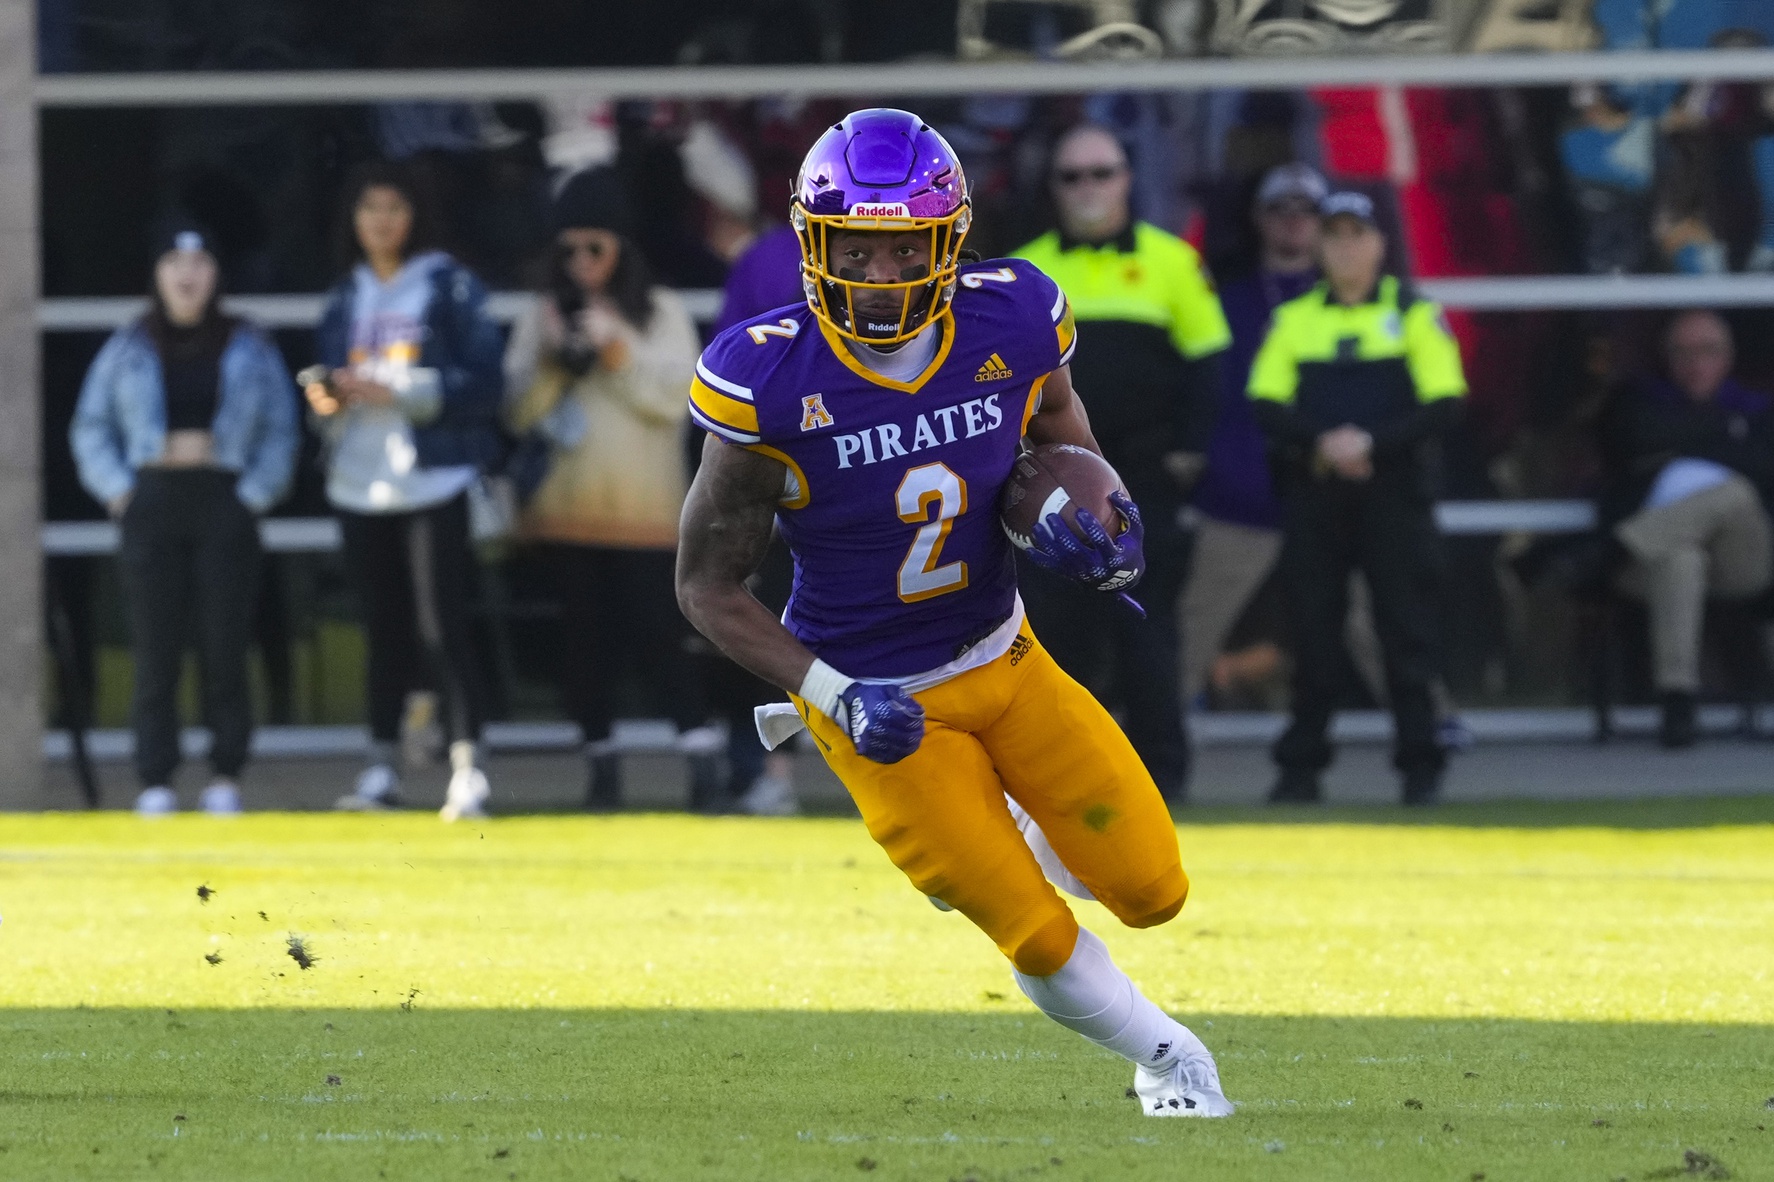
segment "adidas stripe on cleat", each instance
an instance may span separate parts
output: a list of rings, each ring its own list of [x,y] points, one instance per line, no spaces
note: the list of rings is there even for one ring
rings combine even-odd
[[[1134,1090],[1146,1115],[1156,1117],[1194,1117],[1209,1118],[1231,1116],[1236,1106],[1223,1095],[1214,1057],[1193,1033],[1182,1027],[1183,1043],[1174,1059],[1154,1070],[1143,1065],[1137,1066]],[[1158,1049],[1159,1057],[1169,1052],[1169,1044],[1162,1044]]]

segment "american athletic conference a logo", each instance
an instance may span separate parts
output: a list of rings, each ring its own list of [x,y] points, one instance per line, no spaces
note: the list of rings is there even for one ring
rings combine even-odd
[[[823,403],[823,394],[815,393],[802,397],[803,415],[800,429],[805,432],[833,426],[835,421]]]

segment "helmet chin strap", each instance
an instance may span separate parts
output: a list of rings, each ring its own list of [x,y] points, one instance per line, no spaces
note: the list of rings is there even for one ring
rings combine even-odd
[[[896,325],[900,325],[902,331],[910,331],[916,335],[929,326],[931,312],[934,308],[936,292],[932,283],[916,297],[913,307],[903,313],[906,323],[902,325],[897,314],[894,318]],[[895,353],[910,340],[874,342],[853,323],[850,328],[858,334],[858,342],[883,355]],[[913,282],[928,275],[929,269],[921,264],[901,271],[901,282]],[[837,278],[859,283],[866,282],[855,269],[844,269],[837,273]],[[858,308],[857,319],[867,319]]]

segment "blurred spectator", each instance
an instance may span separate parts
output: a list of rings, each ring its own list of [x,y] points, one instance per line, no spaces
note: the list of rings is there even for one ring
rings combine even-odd
[[[725,284],[721,311],[712,331],[715,335],[734,325],[776,308],[802,304],[804,297],[801,280],[801,250],[798,237],[791,227],[781,226],[764,233],[736,260]]]
[[[707,248],[728,265],[737,260],[757,238],[757,179],[750,160],[730,136],[709,119],[695,119],[689,124],[679,149],[687,185],[702,199],[702,231]]]
[[[1254,216],[1260,243],[1258,266],[1251,274],[1224,285],[1219,295],[1233,339],[1222,363],[1218,413],[1206,453],[1206,467],[1192,499],[1199,512],[1193,568],[1184,602],[1184,634],[1188,639],[1184,678],[1184,700],[1193,700],[1229,634],[1274,567],[1281,545],[1280,510],[1273,491],[1266,444],[1245,391],[1251,364],[1277,306],[1306,292],[1318,281],[1319,203],[1329,194],[1325,180],[1308,165],[1294,163],[1267,172],[1256,194]],[[1279,665],[1280,651],[1269,645],[1273,664]]]
[[[69,437],[83,486],[121,523],[120,570],[131,634],[135,679],[132,703],[136,769],[142,788],[134,807],[146,816],[171,812],[178,806],[171,781],[181,756],[177,698],[188,627],[194,623],[201,668],[203,717],[213,736],[210,758],[214,776],[199,798],[203,811],[224,814],[240,811],[237,779],[247,759],[253,722],[245,653],[252,634],[261,556],[257,519],[283,496],[291,479],[298,442],[294,393],[280,353],[261,330],[219,310],[218,266],[209,238],[193,224],[175,224],[160,237],[148,313],[113,334],[88,369]]]
[[[1668,79],[1626,84],[1582,84],[1572,91],[1577,122],[1561,136],[1560,149],[1580,222],[1582,268],[1592,273],[1643,271],[1653,260],[1681,274],[1724,271],[1730,253],[1716,191],[1722,123],[1744,130],[1743,110],[1734,112],[1730,86],[1722,103],[1718,85]],[[1771,22],[1767,5],[1716,0],[1595,0],[1591,16],[1604,50],[1739,48],[1765,44]],[[1774,167],[1758,141],[1751,149],[1751,167],[1758,189],[1774,180]],[[1752,270],[1774,265],[1774,250],[1752,255]]]
[[[1370,590],[1395,723],[1394,759],[1406,804],[1431,804],[1438,796],[1446,756],[1437,739],[1432,685],[1440,674],[1440,540],[1433,516],[1430,442],[1454,423],[1466,390],[1459,350],[1437,305],[1417,298],[1395,277],[1382,272],[1387,240],[1377,227],[1373,201],[1361,193],[1334,193],[1321,205],[1323,284],[1278,308],[1252,367],[1249,388],[1259,422],[1275,447],[1281,473],[1285,537],[1280,563],[1287,591],[1295,662],[1291,724],[1273,749],[1279,773],[1270,801],[1301,803],[1320,799],[1320,776],[1333,757],[1327,734],[1339,687],[1350,574],[1359,569]]]
[[[1640,380],[1617,396],[1601,426],[1609,482],[1602,509],[1624,564],[1617,585],[1648,604],[1655,684],[1662,704],[1661,742],[1670,748],[1693,745],[1703,617],[1707,598],[1745,599],[1767,590],[1771,579],[1770,523],[1765,500],[1774,488],[1774,419],[1769,398],[1731,379],[1734,353],[1730,329],[1716,313],[1691,310],[1672,321],[1664,341],[1665,376]]]
[[[501,388],[499,330],[485,314],[485,290],[475,275],[433,244],[431,210],[403,167],[377,162],[361,168],[346,187],[340,252],[355,265],[328,294],[316,338],[317,370],[304,373],[305,392],[328,446],[327,496],[342,522],[345,561],[362,603],[368,655],[369,759],[352,792],[338,801],[339,809],[386,809],[399,803],[398,740],[407,691],[429,684],[442,695],[452,771],[443,817],[481,815],[489,791],[481,742],[486,700],[470,625],[469,602],[476,566],[470,543],[469,490],[502,455],[497,420]]]
[[[1572,97],[1578,123],[1562,135],[1560,149],[1580,224],[1579,256],[1583,270],[1593,275],[1642,271],[1649,259],[1651,194],[1655,146],[1654,116],[1627,104],[1609,90],[1591,85],[1578,88]]]
[[[731,171],[736,162],[727,145],[698,132],[702,122],[686,118],[687,112],[678,104],[660,102],[619,107],[620,152],[616,163],[638,213],[634,236],[664,285],[686,288],[720,287],[724,282],[737,238],[732,234],[733,220],[709,196],[710,179]],[[734,202],[750,202],[755,210],[755,191],[733,196]],[[744,170],[747,189],[752,185],[748,165]]]
[[[622,673],[638,680],[649,706],[678,723],[681,748],[691,761],[693,807],[710,810],[718,805],[718,734],[705,723],[703,691],[687,649],[688,632],[673,591],[677,525],[687,487],[681,440],[687,415],[685,399],[700,348],[695,329],[677,295],[652,283],[651,271],[632,237],[632,218],[614,170],[595,169],[573,176],[557,198],[554,285],[516,324],[506,354],[508,426],[519,435],[535,433],[547,442],[548,468],[525,507],[520,534],[539,544],[561,607],[561,693],[567,709],[583,731],[590,768],[586,802],[591,808],[615,809],[623,797],[618,753],[610,742]]]
[[[1180,518],[1190,490],[1202,471],[1218,390],[1218,356],[1231,339],[1217,298],[1195,249],[1168,233],[1130,216],[1130,167],[1119,140],[1102,128],[1086,123],[1065,134],[1054,150],[1051,181],[1061,226],[1015,252],[1042,267],[1065,292],[1077,322],[1078,340],[1071,370],[1103,452],[1143,511],[1148,568],[1139,593],[1148,615],[1141,621],[1109,598],[1036,574],[1022,583],[1031,622],[1062,667],[1086,685],[1101,684],[1096,675],[1107,655],[1110,679],[1126,710],[1128,735],[1166,798],[1178,801],[1186,790],[1189,756],[1182,718],[1177,600],[1188,572],[1191,538]]]

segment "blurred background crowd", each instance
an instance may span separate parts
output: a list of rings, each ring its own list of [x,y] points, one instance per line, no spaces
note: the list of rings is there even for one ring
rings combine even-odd
[[[478,418],[415,432],[419,468],[468,469],[477,479],[358,504],[340,485],[337,413],[287,387],[289,468],[259,511],[294,517],[344,515],[343,553],[253,556],[251,642],[242,683],[270,722],[369,722],[380,744],[438,728],[473,743],[486,719],[571,718],[590,744],[592,800],[620,801],[620,771],[605,744],[617,717],[672,717],[702,802],[777,792],[761,751],[724,751],[718,721],[738,731],[764,690],[719,661],[684,629],[669,598],[675,518],[697,445],[682,398],[699,347],[716,328],[794,298],[795,243],[783,226],[792,176],[809,142],[844,111],[876,103],[917,109],[964,157],[978,213],[970,245],[989,258],[1022,247],[1056,225],[1053,151],[1066,129],[1090,122],[1121,145],[1135,215],[1196,245],[1224,293],[1256,290],[1312,252],[1264,181],[1291,164],[1373,197],[1399,274],[1423,277],[1774,270],[1774,86],[1652,83],[1529,89],[1350,89],[797,100],[616,102],[566,91],[545,102],[45,110],[41,132],[44,295],[140,295],[180,232],[198,235],[222,294],[330,292],[327,323],[254,335],[287,373],[348,360],[367,265],[387,288],[416,283],[409,320],[457,300],[459,348],[418,366],[477,389]],[[40,70],[55,72],[821,63],[968,58],[1440,49],[1501,50],[1750,47],[1774,40],[1774,6],[1749,0],[1392,0],[1031,4],[762,0],[674,5],[672,21],[634,4],[424,5],[246,0],[213,4],[40,0]],[[1658,311],[1452,313],[1470,382],[1469,413],[1442,445],[1442,498],[1606,498],[1631,478],[1631,408],[1649,386],[1732,385],[1759,433],[1774,372],[1774,315],[1751,308],[1681,329]],[[1590,693],[1588,650],[1604,642],[1624,654],[1623,694],[1647,699],[1663,687],[1643,620],[1593,622],[1580,593],[1597,559],[1576,541],[1506,534],[1449,538],[1445,612],[1447,705],[1573,703]],[[1269,574],[1203,646],[1186,634],[1184,692],[1197,710],[1279,708],[1287,690],[1281,585]],[[91,718],[118,726],[141,676],[128,647],[127,566],[56,557],[50,588],[71,619]],[[45,338],[45,519],[78,521],[126,511],[83,485],[67,438],[106,332],[70,330]],[[415,584],[409,540],[366,541],[350,515],[441,514],[460,499],[460,513],[435,527],[462,559],[437,566],[438,629],[409,636],[413,602],[375,603],[370,586]],[[1237,487],[1265,481],[1263,454],[1230,447],[1197,491],[1194,518],[1262,528],[1264,509]],[[361,211],[377,185],[407,207],[408,227],[382,269]],[[1727,647],[1700,655],[1704,693],[1736,694],[1757,677]],[[1379,705],[1354,642],[1344,705]],[[487,291],[536,293],[525,312],[495,315]],[[1690,381],[1679,365],[1703,352],[1724,364]],[[366,400],[423,396],[386,384]],[[374,565],[393,552],[408,564],[392,575]]]

